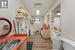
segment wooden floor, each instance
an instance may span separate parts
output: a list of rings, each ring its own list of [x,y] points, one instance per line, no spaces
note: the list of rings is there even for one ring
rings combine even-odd
[[[52,45],[50,44],[52,44],[50,39],[42,39],[40,34],[38,33],[34,34],[36,35],[30,36],[28,41],[31,42],[33,42],[33,46],[32,50],[52,50]]]

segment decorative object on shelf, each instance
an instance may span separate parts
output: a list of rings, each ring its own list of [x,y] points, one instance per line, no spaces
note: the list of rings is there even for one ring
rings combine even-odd
[[[17,10],[16,20],[19,21],[23,19],[24,19],[25,13],[25,11],[23,7],[21,5]]]
[[[24,32],[25,30],[24,31],[25,27],[22,26],[27,25],[24,23],[27,23],[29,18],[28,19],[28,14],[27,14],[22,6],[20,6],[17,10],[16,20],[17,26],[17,31],[18,35],[20,32]],[[23,28],[22,29],[22,27],[23,27]]]
[[[17,10],[16,20],[17,24],[17,32],[19,35],[20,30],[19,32],[20,27],[19,29],[20,23],[20,22],[23,18],[24,20],[25,12],[25,11],[23,7],[21,5]]]
[[[21,16],[25,16],[25,11],[23,7],[21,6],[17,9],[17,13]]]

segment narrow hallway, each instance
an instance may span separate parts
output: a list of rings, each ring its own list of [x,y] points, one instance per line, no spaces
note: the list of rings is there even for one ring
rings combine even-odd
[[[33,42],[33,46],[32,50],[51,50],[52,48],[51,44],[52,44],[50,39],[45,40],[47,39],[42,39],[40,34],[38,33],[37,33],[34,35],[29,37],[28,41],[31,42]]]

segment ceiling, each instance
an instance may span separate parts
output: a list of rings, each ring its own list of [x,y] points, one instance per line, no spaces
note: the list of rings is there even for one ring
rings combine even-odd
[[[26,9],[30,14],[32,16],[43,16],[49,11],[52,6],[56,1],[57,0],[23,0],[24,5]],[[37,10],[41,11],[39,13],[39,15],[37,15],[36,11],[37,13]]]

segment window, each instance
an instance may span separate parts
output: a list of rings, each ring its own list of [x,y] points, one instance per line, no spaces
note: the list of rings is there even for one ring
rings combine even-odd
[[[35,18],[34,21],[34,23],[40,23],[40,19],[39,18]]]
[[[8,8],[8,0],[0,0],[0,8]]]

